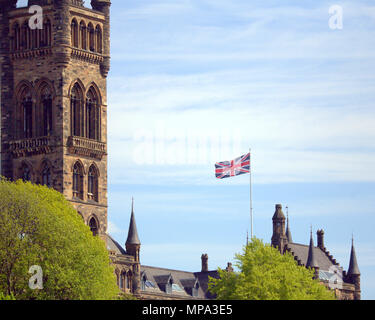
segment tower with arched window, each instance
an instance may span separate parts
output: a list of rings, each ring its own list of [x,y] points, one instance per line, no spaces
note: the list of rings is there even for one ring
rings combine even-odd
[[[95,235],[104,236],[107,229],[107,78],[110,56],[109,36],[110,0],[91,0],[91,7],[84,6],[82,0],[29,0],[27,6],[19,7],[16,0],[0,0],[0,45],[1,161],[1,175],[13,180],[21,179],[53,188],[62,193],[77,209],[85,222]],[[36,17],[29,13],[30,5],[38,5],[43,9],[41,17]]]

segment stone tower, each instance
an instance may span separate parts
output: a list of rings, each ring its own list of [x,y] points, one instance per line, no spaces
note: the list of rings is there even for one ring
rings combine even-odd
[[[103,236],[107,228],[107,77],[110,65],[110,0],[91,0],[91,8],[83,7],[83,0],[30,0],[27,7],[16,8],[17,0],[0,0],[0,43],[1,131],[1,175],[13,180],[21,179],[53,188],[62,193],[74,206],[95,235]],[[38,6],[35,10],[30,10],[32,5]]]
[[[285,216],[282,210],[282,205],[278,204],[276,206],[274,215],[272,219],[273,221],[273,233],[271,241],[272,246],[277,247],[281,253],[284,253],[285,247],[288,242],[287,236],[285,230]]]

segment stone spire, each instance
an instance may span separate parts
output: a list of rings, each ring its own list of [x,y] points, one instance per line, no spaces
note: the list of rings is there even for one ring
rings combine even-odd
[[[352,238],[352,244],[350,260],[348,272],[348,276],[359,275],[360,275],[360,273],[357,261],[354,245],[354,238]]]
[[[134,198],[132,198],[132,207],[130,223],[129,228],[128,237],[126,241],[126,245],[128,248],[128,245],[139,245],[141,244],[139,239],[137,230],[134,212]]]
[[[312,232],[312,228],[311,230],[310,243],[308,255],[308,259],[305,267],[316,268],[314,269],[319,268],[318,263],[317,263],[314,251],[314,244]]]
[[[293,241],[292,242],[292,237],[289,225],[289,221],[288,206],[286,206],[287,214],[287,225],[286,234],[288,241],[288,243],[292,243]]]

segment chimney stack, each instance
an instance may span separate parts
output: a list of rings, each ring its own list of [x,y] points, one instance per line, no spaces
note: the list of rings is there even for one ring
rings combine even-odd
[[[201,272],[208,272],[208,255],[206,254],[202,254],[201,258],[202,262],[202,268]]]
[[[317,245],[320,249],[324,250],[325,249],[324,242],[324,231],[322,230],[318,230],[317,233]]]

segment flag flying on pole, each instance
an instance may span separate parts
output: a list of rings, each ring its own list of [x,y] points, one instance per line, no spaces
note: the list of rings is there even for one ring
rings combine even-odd
[[[215,168],[216,178],[221,179],[239,175],[250,173],[250,153],[247,154],[230,161],[219,162],[215,164]]]

